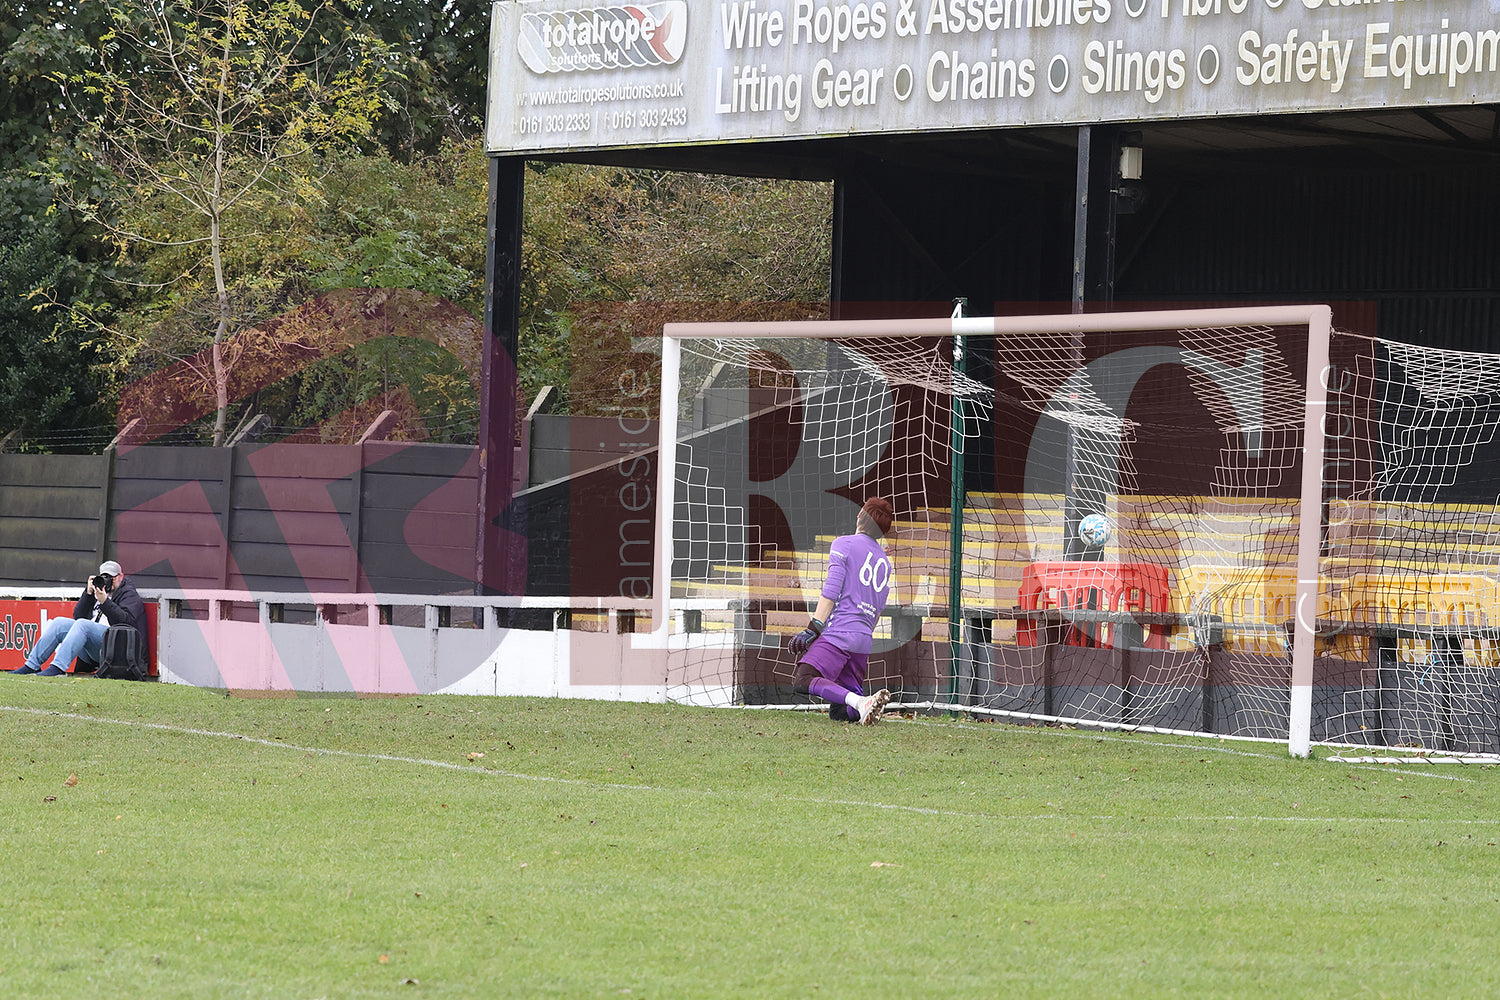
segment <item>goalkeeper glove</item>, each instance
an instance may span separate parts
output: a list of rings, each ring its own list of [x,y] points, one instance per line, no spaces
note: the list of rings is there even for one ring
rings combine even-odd
[[[809,622],[808,626],[794,636],[789,642],[788,647],[795,657],[799,659],[807,652],[814,640],[820,636],[826,624],[813,617]]]

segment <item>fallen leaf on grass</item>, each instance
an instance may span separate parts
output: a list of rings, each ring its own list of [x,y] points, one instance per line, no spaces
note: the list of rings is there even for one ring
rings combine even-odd
[[[388,954],[380,954],[377,960],[379,964],[388,964],[390,960]]]
[[[64,780],[64,785],[68,787],[73,787],[77,785],[79,780],[76,773],[72,773]]]
[[[485,753],[481,752],[471,752],[466,755],[466,759],[472,761],[485,757]]]

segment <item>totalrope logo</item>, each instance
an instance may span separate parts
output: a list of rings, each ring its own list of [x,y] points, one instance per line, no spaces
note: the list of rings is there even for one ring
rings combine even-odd
[[[537,74],[673,65],[682,57],[686,39],[687,5],[685,0],[667,0],[653,4],[610,6],[522,15],[516,50],[528,68]]]

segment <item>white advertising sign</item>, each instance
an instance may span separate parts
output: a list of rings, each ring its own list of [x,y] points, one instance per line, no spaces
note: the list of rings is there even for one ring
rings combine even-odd
[[[531,152],[895,132],[1500,102],[1500,0],[662,0],[629,4],[609,0],[501,0],[493,5],[487,143],[491,152]]]

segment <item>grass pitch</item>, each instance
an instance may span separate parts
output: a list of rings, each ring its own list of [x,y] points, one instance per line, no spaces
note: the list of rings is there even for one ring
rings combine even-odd
[[[442,997],[1093,997],[1484,996],[1500,991],[1492,934],[1500,919],[1500,770],[1487,766],[1374,767],[1292,759],[1278,746],[936,720],[897,720],[862,730],[817,715],[605,703],[444,697],[249,699],[178,687],[75,679],[0,678],[1,988],[14,997],[289,998]]]

